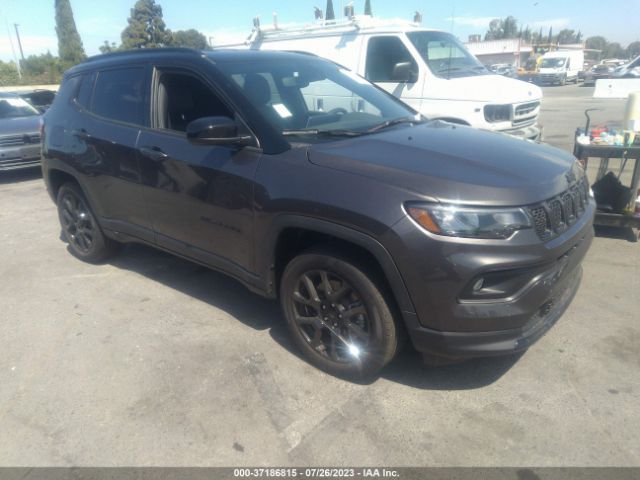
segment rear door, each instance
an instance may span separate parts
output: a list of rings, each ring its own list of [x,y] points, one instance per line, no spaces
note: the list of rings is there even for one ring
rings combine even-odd
[[[143,64],[101,70],[83,75],[74,102],[79,114],[72,117],[69,130],[72,155],[76,168],[85,174],[84,183],[102,225],[109,229],[123,232],[147,240],[153,239],[141,190],[141,179],[136,147],[140,130],[148,124],[147,106],[149,101],[148,67]]]
[[[360,72],[368,80],[376,84],[388,92],[401,99],[415,109],[419,111],[422,103],[424,77],[424,72],[419,71],[421,67],[411,51],[413,47],[404,42],[400,36],[394,35],[378,35],[367,38],[365,49],[365,60]],[[409,64],[410,68],[413,73],[413,78],[400,81],[397,75],[399,73],[401,64]]]
[[[212,116],[235,117],[242,129],[242,123],[236,113],[216,92],[213,85],[204,76],[187,66],[157,64],[154,69],[153,82],[151,128],[141,131],[138,145],[145,199],[154,231],[159,245],[234,274],[251,271],[252,261],[253,209],[253,178],[262,153],[256,148],[244,148],[193,144],[188,141],[185,133],[187,125],[195,119]]]

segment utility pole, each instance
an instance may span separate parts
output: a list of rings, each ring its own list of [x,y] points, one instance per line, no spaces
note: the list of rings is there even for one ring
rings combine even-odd
[[[16,34],[18,44],[21,57],[22,61],[26,60],[25,59],[22,46],[18,28],[20,24],[14,23],[14,26]]]
[[[16,68],[18,75],[19,79],[22,79],[22,75],[19,61],[18,60],[15,51],[13,41],[11,37],[9,26],[6,17],[5,20],[5,25],[7,30],[7,34],[11,48],[13,56],[15,60]]]

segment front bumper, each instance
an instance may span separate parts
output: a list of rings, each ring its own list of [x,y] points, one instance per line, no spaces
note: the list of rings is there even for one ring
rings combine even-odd
[[[579,265],[560,282],[559,282],[547,301],[543,303],[529,323],[520,328],[507,330],[484,332],[446,332],[434,330],[418,326],[410,330],[411,339],[416,350],[441,357],[454,358],[469,358],[510,354],[525,350],[545,334],[556,322],[569,306],[579,287],[582,275],[582,267]]]
[[[14,170],[17,169],[40,165],[41,153],[41,148],[40,144],[32,144],[16,147],[4,148],[0,149],[0,171]]]
[[[559,236],[546,242],[532,239],[535,233],[523,231],[521,237],[516,236],[506,243],[437,239],[423,232],[412,233],[412,227],[399,222],[395,227],[403,245],[410,253],[396,260],[416,311],[402,313],[413,345],[419,351],[443,357],[464,358],[512,353],[525,349],[543,335],[554,324],[567,308],[579,286],[582,271],[581,264],[593,240],[593,219],[595,204],[590,201],[585,212],[572,227]],[[486,297],[470,294],[468,288],[482,277],[491,284],[493,278],[503,279],[489,287],[509,285],[502,293]]]
[[[531,126],[507,130],[502,130],[501,133],[505,133],[516,137],[521,138],[537,141],[542,140],[542,128],[536,125]]]

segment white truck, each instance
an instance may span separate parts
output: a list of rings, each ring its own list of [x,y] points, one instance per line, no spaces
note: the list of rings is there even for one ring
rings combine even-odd
[[[322,22],[297,28],[256,27],[244,43],[215,47],[297,51],[308,52],[335,61],[396,96],[430,119],[439,119],[489,130],[502,132],[529,139],[538,139],[541,133],[537,123],[542,95],[541,89],[532,84],[494,74],[486,69],[453,35],[442,31],[426,29],[415,23],[378,20],[368,16],[358,16],[346,21]],[[313,108],[324,108],[357,109],[358,105],[346,104],[336,107],[337,98],[327,98],[326,94],[306,101],[316,102]]]
[[[573,82],[578,83],[579,75],[584,67],[584,50],[559,50],[545,53],[542,58],[539,71],[537,78],[540,83],[545,84],[555,84],[564,85],[568,82]]]

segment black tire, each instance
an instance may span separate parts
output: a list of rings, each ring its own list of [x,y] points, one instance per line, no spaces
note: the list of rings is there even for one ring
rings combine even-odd
[[[61,186],[57,195],[57,208],[63,236],[69,247],[70,252],[79,259],[91,263],[99,263],[109,258],[117,251],[120,244],[104,236],[86,198],[81,189],[76,183],[68,182]]]
[[[376,374],[391,361],[399,349],[401,333],[381,290],[364,268],[338,253],[314,250],[301,254],[289,262],[282,276],[280,287],[280,299],[289,330],[295,343],[309,361],[320,369],[336,376],[350,378],[367,378]],[[315,295],[309,286],[311,281]]]
[[[567,80],[566,76],[562,76],[559,82],[560,86],[562,86],[566,85]]]

